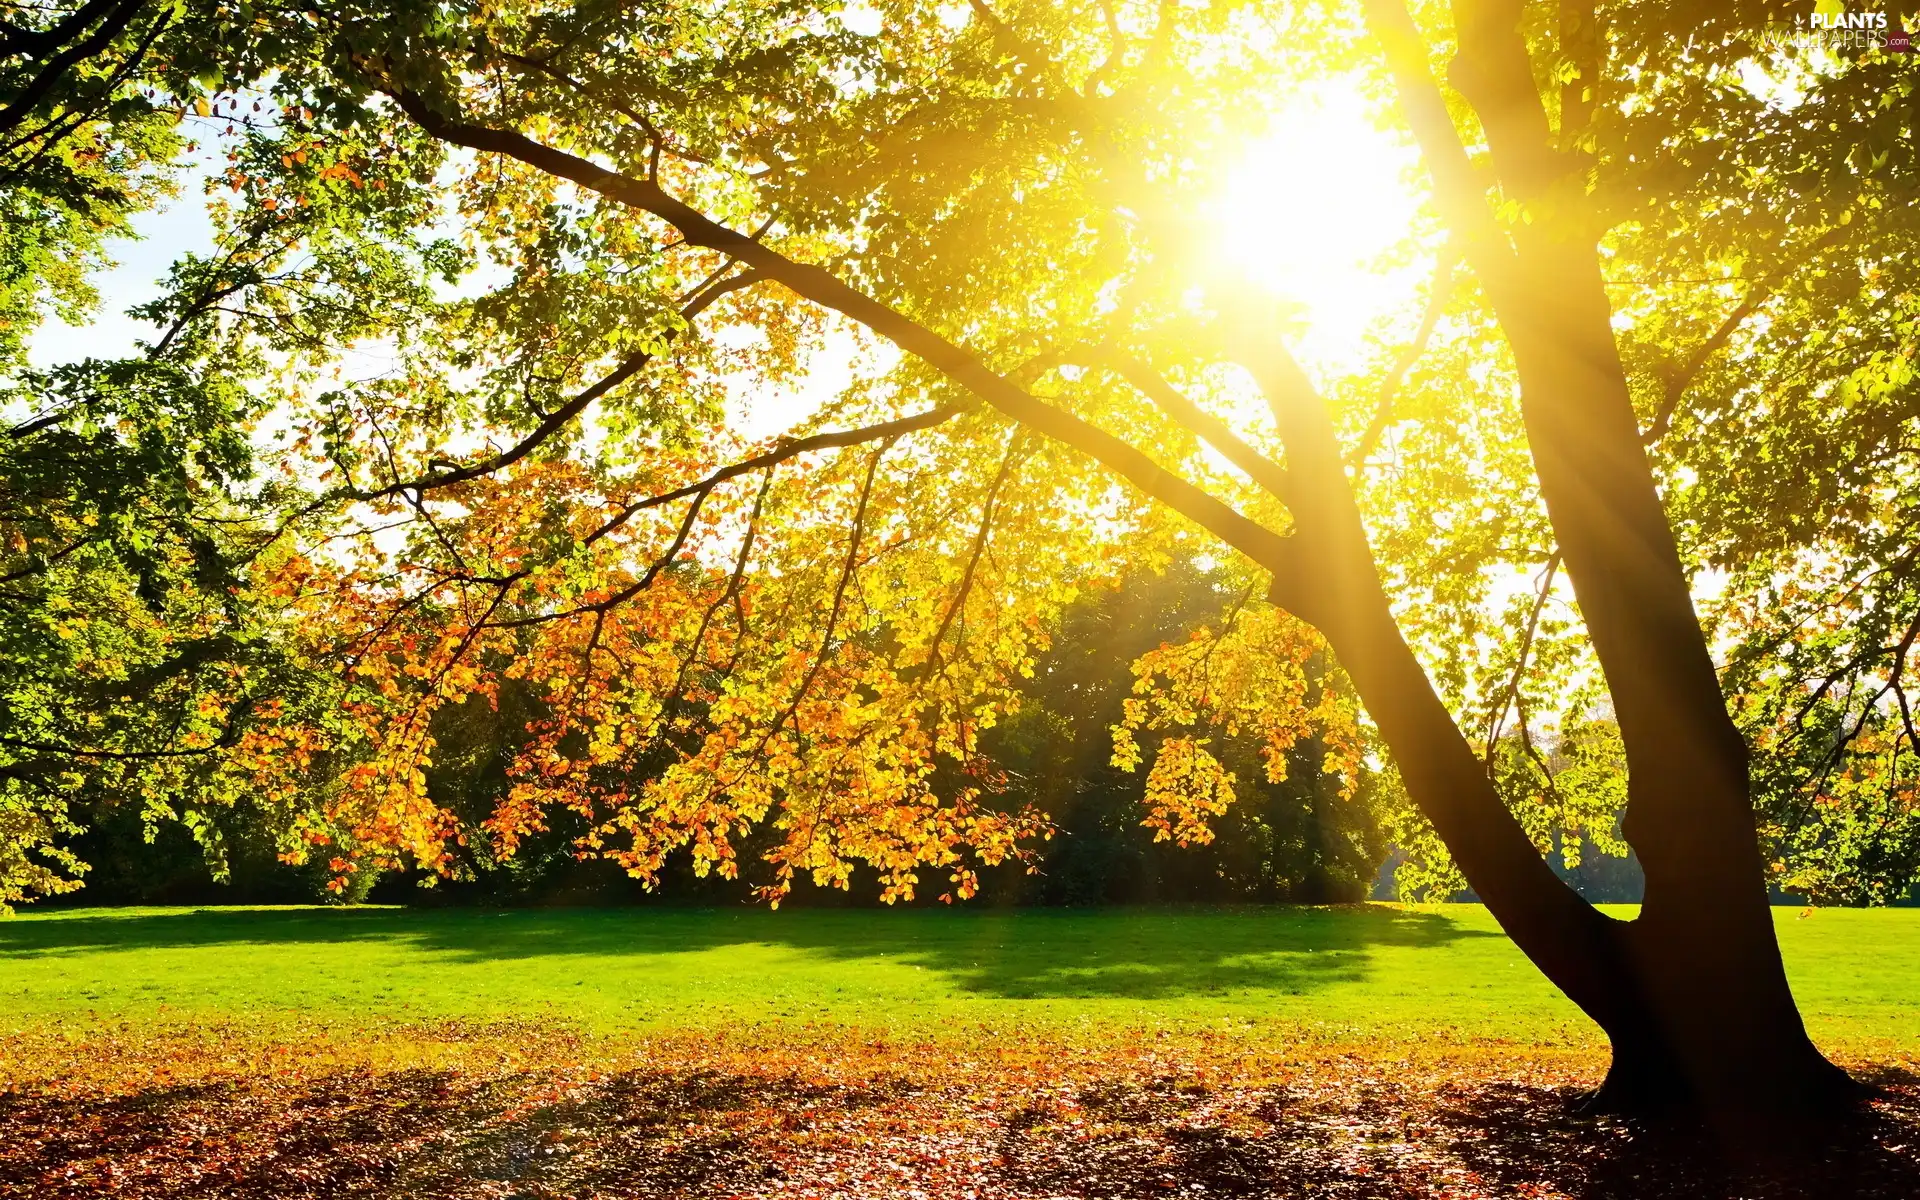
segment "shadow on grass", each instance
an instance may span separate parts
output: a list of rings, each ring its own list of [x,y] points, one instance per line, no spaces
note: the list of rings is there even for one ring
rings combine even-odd
[[[321,947],[384,944],[468,965],[570,958],[580,966],[748,945],[772,945],[829,961],[890,963],[940,972],[958,989],[993,998],[1171,998],[1252,989],[1299,992],[1364,978],[1372,951],[1385,946],[1437,949],[1464,939],[1499,937],[1440,914],[1357,904],[1322,908],[971,912],[824,910],[437,910],[213,909],[75,915],[0,922],[0,959],[96,954],[135,949],[191,950],[246,945]]]
[[[1576,1091],[1469,1079],[1434,1090],[1357,1077],[1317,1080],[1313,1089],[1203,1085],[1188,1077],[1124,1078],[1070,1089],[989,1079],[933,1083],[888,1076],[834,1083],[696,1070],[654,1070],[602,1076],[583,1072],[468,1076],[418,1071],[292,1079],[262,1078],[120,1096],[0,1093],[0,1200],[125,1196],[153,1200],[260,1200],[292,1196],[585,1198],[834,1195],[853,1200],[914,1194],[1008,1200],[1014,1197],[1337,1197],[1346,1200],[1560,1196],[1580,1200],[1778,1200],[1817,1194],[1859,1200],[1909,1200],[1920,1192],[1920,1084],[1910,1074],[1884,1077],[1885,1099],[1854,1123],[1828,1133],[1805,1156],[1759,1169],[1730,1169],[1702,1137],[1582,1117]]]

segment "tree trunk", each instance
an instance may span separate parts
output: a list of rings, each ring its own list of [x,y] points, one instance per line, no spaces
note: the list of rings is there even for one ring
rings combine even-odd
[[[1609,1036],[1615,1058],[1596,1104],[1617,1112],[1708,1115],[1735,1130],[1757,1118],[1767,1130],[1779,1127],[1774,1117],[1794,1119],[1837,1112],[1859,1094],[1851,1079],[1824,1059],[1808,1040],[1784,978],[1749,820],[1691,821],[1690,838],[1704,858],[1694,870],[1638,828],[1635,833],[1654,854],[1641,918],[1627,923],[1603,915],[1556,877],[1509,813],[1387,612],[1384,596],[1372,605],[1348,592],[1345,619],[1323,614],[1321,625],[1392,751],[1408,791],[1433,823],[1472,886],[1517,946]],[[1666,777],[1633,785],[1638,811],[1726,814],[1726,805],[1676,793]],[[1668,802],[1663,810],[1646,804],[1644,797],[1657,790]],[[1675,751],[1700,745],[1680,736]],[[1695,777],[1683,762],[1675,778]]]
[[[1308,567],[1292,579],[1276,574],[1272,599],[1314,624],[1327,637],[1388,745],[1410,796],[1429,819],[1481,899],[1523,953],[1624,1049],[1619,1061],[1637,1064],[1630,1075],[1649,1083],[1633,1089],[1631,1103],[1643,1107],[1685,1091],[1641,989],[1622,923],[1602,915],[1553,873],[1506,806],[1406,642],[1393,616],[1326,410],[1294,363],[1268,339],[1248,337],[1238,351],[1269,399],[1289,454],[1289,504],[1297,518],[1293,540]]]
[[[1564,912],[1537,879],[1519,888],[1510,850],[1492,867],[1477,852],[1487,804],[1476,799],[1471,828],[1450,830],[1441,820],[1470,785],[1461,766],[1409,771],[1407,785],[1458,857],[1464,872],[1517,943],[1608,1032],[1616,1060],[1598,1100],[1609,1107],[1638,1111],[1697,1110],[1752,1129],[1754,1118],[1834,1113],[1857,1093],[1853,1083],[1812,1047],[1791,996],[1773,929],[1749,795],[1746,746],[1727,713],[1676,545],[1647,460],[1614,336],[1581,159],[1555,138],[1529,59],[1519,0],[1454,0],[1459,50],[1449,75],[1481,120],[1496,178],[1506,197],[1525,206],[1527,219],[1503,228],[1487,206],[1486,179],[1473,169],[1426,61],[1426,51],[1402,4],[1373,0],[1368,8],[1435,182],[1438,200],[1491,301],[1518,366],[1524,420],[1543,498],[1612,698],[1628,759],[1629,787],[1625,832],[1646,870],[1646,895],[1637,921],[1595,923]],[[1327,631],[1403,767],[1422,739],[1388,725],[1406,719],[1437,731],[1438,717],[1403,714],[1416,667],[1392,667],[1379,634]],[[1561,961],[1569,942],[1591,962],[1571,972]],[[1459,759],[1465,745],[1439,753]]]
[[[1622,932],[1624,963],[1637,982],[1652,1028],[1635,1036],[1607,1096],[1643,1108],[1669,1088],[1659,1076],[1678,1076],[1709,1111],[1825,1112],[1851,1090],[1810,1043],[1790,993],[1774,932],[1750,798],[1746,745],[1729,717],[1669,523],[1653,482],[1616,345],[1598,260],[1592,250],[1531,236],[1522,243],[1517,303],[1501,315],[1520,368],[1523,413],[1544,498],[1619,720],[1629,771],[1625,833],[1646,871],[1646,891],[1639,920]],[[1680,1070],[1656,1066],[1663,1057]]]

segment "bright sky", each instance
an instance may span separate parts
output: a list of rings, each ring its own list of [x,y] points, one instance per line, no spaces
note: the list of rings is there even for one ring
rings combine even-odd
[[[1428,280],[1430,265],[1421,260],[1394,265],[1391,253],[1409,236],[1420,200],[1412,185],[1418,156],[1412,146],[1374,124],[1356,87],[1331,84],[1280,109],[1265,136],[1250,144],[1243,159],[1229,171],[1224,189],[1204,204],[1221,231],[1214,268],[1244,276],[1278,296],[1304,305],[1307,330],[1294,347],[1296,354],[1325,378],[1359,368],[1368,330],[1383,318],[1405,313]]]
[[[1388,260],[1411,226],[1419,200],[1412,186],[1413,148],[1374,125],[1356,88],[1336,84],[1281,108],[1265,136],[1253,141],[1219,193],[1199,200],[1204,215],[1223,230],[1206,270],[1242,273],[1275,294],[1305,305],[1306,330],[1294,349],[1322,377],[1343,374],[1361,365],[1368,330],[1383,318],[1406,314],[1425,283],[1427,267],[1421,260],[1395,265]],[[168,266],[181,252],[208,252],[213,241],[198,174],[185,181],[180,198],[133,221],[141,237],[115,245],[116,266],[96,276],[103,303],[93,324],[78,328],[52,321],[34,337],[31,360],[41,367],[94,355],[124,354],[151,328],[124,315],[126,308],[153,298]],[[830,337],[800,385],[773,388],[744,386],[733,390],[732,406],[735,427],[751,438],[770,436],[794,425],[834,398],[854,375],[857,351],[855,340],[843,334]]]
[[[108,248],[118,265],[93,277],[102,301],[93,321],[84,327],[69,326],[55,319],[46,323],[32,336],[28,358],[34,366],[44,368],[87,358],[130,354],[135,339],[154,337],[154,327],[126,316],[126,309],[155,299],[170,265],[184,252],[209,253],[213,245],[213,230],[198,174],[185,180],[180,196],[159,208],[136,214],[131,221],[140,238],[116,242]]]

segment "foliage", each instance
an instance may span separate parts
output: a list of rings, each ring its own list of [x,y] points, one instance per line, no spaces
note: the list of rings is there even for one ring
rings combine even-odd
[[[1206,844],[1176,847],[1156,828],[1144,771],[1111,765],[1113,739],[1135,687],[1135,660],[1159,647],[1209,644],[1205,622],[1240,617],[1221,577],[1175,562],[1163,574],[1143,573],[1070,604],[1028,678],[1017,681],[1011,712],[981,739],[996,774],[983,785],[988,803],[1002,809],[1048,812],[1056,830],[1036,851],[1033,872],[1005,868],[982,879],[990,903],[1070,904],[1185,901],[1362,900],[1384,850],[1374,827],[1371,778],[1331,772],[1320,744],[1308,738],[1288,748],[1283,779],[1271,780],[1260,742],[1240,733],[1225,733],[1223,747],[1243,796],[1205,826]],[[306,901],[327,896],[324,863],[294,869],[274,861],[274,817],[244,800],[209,814],[228,853],[232,886],[208,888],[207,869],[187,838],[143,828],[139,816],[105,803],[89,816],[74,851],[97,869],[84,898],[90,902],[168,903],[223,898],[229,902]],[[638,884],[575,846],[590,831],[579,813],[562,809],[504,856],[481,838],[456,847],[455,880],[433,899],[449,903],[632,903],[645,898]],[[436,752],[425,786],[433,802],[472,828],[490,819],[514,784],[511,774],[527,728],[552,718],[525,680],[509,680],[493,704],[477,696],[437,711],[431,726]],[[670,903],[722,903],[736,893],[697,876],[689,858],[667,862],[649,891]],[[370,870],[353,873],[350,882],[388,902],[419,903],[418,872],[388,876]],[[871,879],[854,876],[849,900],[870,904],[877,893]],[[673,759],[658,752],[635,772],[664,770]],[[801,903],[833,902],[810,886],[795,894]],[[756,830],[742,848],[764,852],[768,834]],[[756,854],[742,857],[751,872]]]
[[[1364,899],[1384,850],[1376,827],[1371,776],[1312,736],[1261,736],[1200,704],[1178,705],[1180,696],[1252,696],[1227,675],[1245,660],[1246,593],[1221,577],[1176,561],[1164,574],[1141,573],[1074,603],[1019,693],[1019,706],[983,742],[987,755],[1007,776],[1009,793],[1051,815],[1059,831],[1042,852],[1037,875],[990,888],[989,895],[1074,904],[1176,900],[1321,902]],[[1206,742],[1234,801],[1191,825],[1193,844],[1174,845],[1168,812],[1192,792],[1157,790],[1153,772],[1167,773],[1194,741]],[[1305,662],[1294,686],[1320,688],[1322,705],[1342,702],[1323,662]],[[1163,680],[1156,667],[1179,657],[1187,668],[1173,681]],[[1173,734],[1138,730],[1152,708]],[[1350,718],[1328,722],[1333,729],[1353,730]],[[1304,714],[1307,707],[1296,702],[1279,710]],[[1275,710],[1254,704],[1258,717]]]
[[[1021,720],[1042,721],[1049,640],[1081,599],[1254,527],[1278,543],[1300,520],[1265,469],[1304,465],[1265,422],[1247,374],[1222,362],[1228,289],[1196,267],[1207,234],[1192,209],[1289,85],[1385,75],[1346,6],[873,6],[876,33],[839,6],[746,4],[119,5],[11,11],[0,62],[15,102],[0,120],[0,370],[9,429],[0,441],[0,903],[71,887],[76,805],[138,805],[144,823],[181,820],[220,863],[223,813],[243,799],[289,862],[323,864],[343,894],[388,869],[456,878],[527,849],[602,855],[650,883],[676,860],[783,899],[798,880],[839,888],[870,868],[888,899],[969,897],[993,868],[1043,864],[1064,795],[997,790]],[[1771,49],[1772,5],[1597,6],[1608,41],[1534,22],[1548,103],[1582,161],[1617,305],[1618,340],[1688,562],[1725,584],[1709,618],[1756,765],[1756,800],[1779,882],[1822,898],[1891,900],[1920,873],[1914,737],[1903,679],[1920,603],[1910,593],[1912,73],[1900,62]],[[1528,836],[1543,853],[1617,852],[1626,781],[1522,433],[1511,358],[1483,293],[1444,270],[1423,313],[1399,314],[1352,376],[1321,383],[1395,615]],[[1370,735],[1302,607],[1269,604],[1250,559],[1221,568],[1248,596],[1219,629],[1145,648],[1110,754],[1143,767],[1153,828],[1182,845],[1223,837],[1253,793],[1337,774],[1347,795],[1311,809],[1376,813],[1433,889],[1452,878],[1442,846],[1390,780],[1365,781]],[[131,219],[181,184],[196,154],[216,195],[217,254],[183,258],[143,316],[157,332],[135,355],[40,369],[24,353],[38,321],[90,311],[86,272]],[[848,349],[861,357],[839,397],[777,437],[742,436],[729,421]],[[898,324],[958,344],[1038,409],[985,402],[958,361],[884,353]],[[441,802],[434,785],[483,742],[510,782],[484,810]],[[795,292],[825,278],[858,288],[847,323]],[[1364,834],[1325,858],[1350,882],[1373,851]],[[1423,219],[1401,256],[1454,261]],[[502,739],[472,736],[479,713],[500,713]]]

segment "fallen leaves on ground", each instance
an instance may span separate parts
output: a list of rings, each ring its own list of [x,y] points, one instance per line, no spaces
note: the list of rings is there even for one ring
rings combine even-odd
[[[1096,1053],[1039,1046],[983,1047],[976,1062],[946,1047],[873,1042],[835,1048],[652,1046],[593,1067],[476,1060],[433,1066],[357,1066],[287,1051],[237,1071],[230,1056],[215,1068],[156,1069],[129,1053],[128,1084],[99,1069],[28,1078],[0,1090],[0,1197],[234,1200],[309,1197],[535,1200],[694,1197],[1002,1200],[1058,1197],[1603,1198],[1920,1196],[1920,1074],[1882,1067],[1880,1097],[1858,1123],[1826,1140],[1809,1165],[1732,1173],[1696,1134],[1596,1117],[1582,1111],[1594,1063],[1508,1052],[1419,1058],[1329,1049],[1268,1058],[1210,1048],[1142,1046]]]

